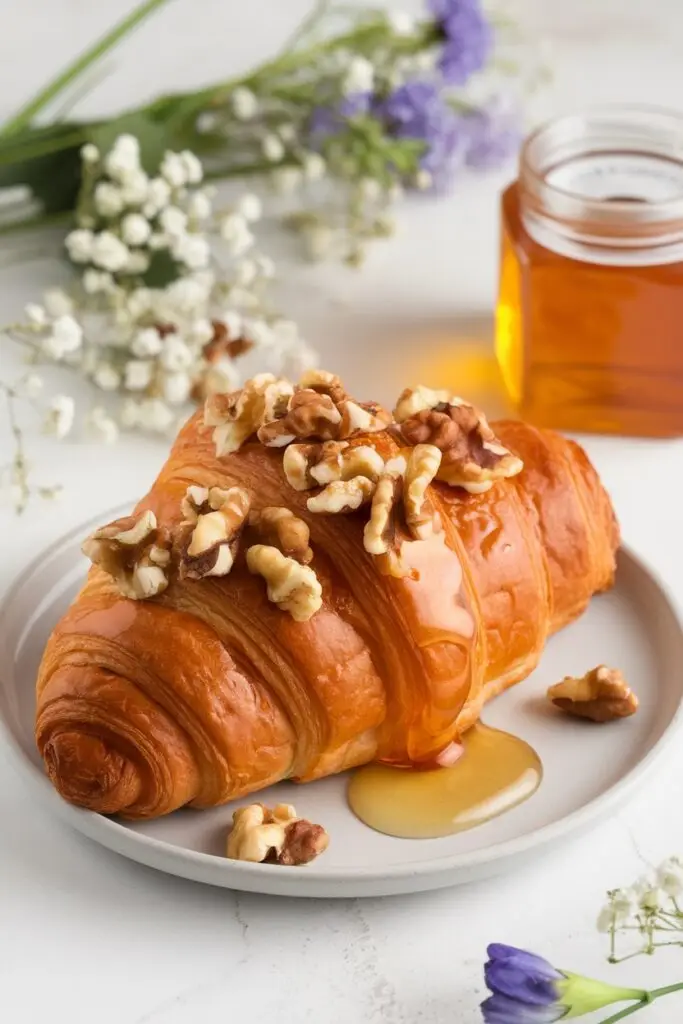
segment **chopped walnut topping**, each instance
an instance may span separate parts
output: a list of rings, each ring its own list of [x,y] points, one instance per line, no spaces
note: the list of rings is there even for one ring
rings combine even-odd
[[[258,439],[267,447],[283,447],[296,440],[304,440],[309,439],[322,441],[334,439],[337,435],[341,418],[341,414],[329,396],[312,390],[299,390],[291,397],[286,413],[278,419],[265,422],[258,431]]]
[[[236,451],[257,431],[266,418],[272,419],[284,412],[294,389],[289,382],[276,379],[271,373],[263,373],[246,382],[242,390],[227,394],[210,395],[205,404],[204,417],[205,426],[214,426],[213,436],[217,455],[221,457]]]
[[[307,524],[295,515],[291,510],[284,507],[266,507],[258,511],[252,512],[249,519],[249,525],[260,542],[277,548],[286,556],[294,559],[301,564],[307,564],[312,560],[313,554],[309,544],[310,533]]]
[[[154,513],[150,509],[130,516],[122,518],[96,530],[83,542],[82,551],[94,564],[99,566],[114,579],[120,591],[124,596],[134,600],[148,599],[155,596],[167,588],[168,580],[165,570],[169,566],[171,555],[167,539],[161,536]]]
[[[180,578],[199,579],[209,576],[226,576],[232,568],[240,536],[249,511],[250,499],[247,491],[240,487],[226,489],[189,487],[182,504],[186,524],[192,527],[187,536],[180,559]]]
[[[363,476],[358,476],[348,480],[340,480],[330,483],[317,495],[307,500],[307,506],[310,512],[331,514],[346,513],[356,510],[371,500],[376,486],[373,481]]]
[[[383,555],[393,549],[396,529],[396,511],[402,495],[403,486],[402,477],[407,468],[406,459],[400,457],[388,461],[385,471],[380,477],[372,500],[370,518],[364,529],[364,549],[374,555]]]
[[[446,390],[433,390],[420,384],[416,389],[405,389],[400,395],[393,413],[394,420],[398,423],[402,423],[419,412],[432,409],[444,403],[448,403],[450,399],[450,393]]]
[[[313,467],[326,466],[329,472],[335,473],[337,468],[341,471],[341,455],[348,446],[348,442],[327,441],[323,443],[301,444],[291,444],[286,448],[283,459],[283,469],[288,483],[295,489],[301,491],[308,490],[318,486],[318,481],[313,477],[312,472]]]
[[[601,665],[589,671],[583,678],[567,677],[547,690],[547,695],[553,704],[569,714],[601,723],[632,715],[637,711],[639,704],[638,699],[628,686],[620,671]]]
[[[342,438],[347,438],[357,433],[371,433],[385,430],[391,423],[391,414],[376,403],[359,403],[348,399],[339,403],[338,408],[341,414],[341,421],[338,436]]]
[[[277,547],[257,543],[246,551],[247,564],[251,573],[262,575],[267,582],[268,599],[290,614],[297,621],[307,621],[322,607],[322,587],[314,571],[308,566],[302,565],[293,558],[285,556]]]
[[[233,824],[227,840],[227,854],[228,858],[258,863],[266,862],[289,866],[305,865],[325,851],[329,844],[329,837],[324,828],[305,819],[298,818],[294,807],[290,805],[278,805],[272,810],[258,803],[237,809],[233,814]]]
[[[347,394],[340,378],[336,375],[328,371],[316,369],[310,369],[304,373],[299,382],[302,389],[309,389],[329,396],[335,404],[342,401],[347,398]]]
[[[406,524],[415,539],[425,539],[433,534],[439,522],[438,514],[427,494],[427,490],[437,473],[441,460],[441,452],[437,447],[427,444],[418,444],[410,453],[404,478],[403,495]]]
[[[370,445],[360,445],[356,447],[343,450],[340,456],[332,460],[324,459],[310,469],[310,474],[318,485],[324,485],[339,480],[348,480],[360,475],[376,482],[384,467],[384,461],[380,454]]]
[[[481,493],[490,489],[496,480],[511,477],[520,472],[523,467],[522,461],[498,442],[483,413],[459,399],[451,399],[449,404],[441,405],[431,410],[423,410],[405,420],[401,428],[403,438],[409,444],[429,443],[439,448],[442,453],[442,459],[437,478],[453,486],[459,486],[472,493]]]

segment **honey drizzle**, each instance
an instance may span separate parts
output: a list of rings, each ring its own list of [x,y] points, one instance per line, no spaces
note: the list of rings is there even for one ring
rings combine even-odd
[[[535,793],[542,779],[542,765],[536,752],[524,741],[508,733],[479,724],[472,728],[464,738],[462,754],[452,766],[426,770],[406,769],[377,764],[368,765],[356,771],[350,780],[348,795],[350,807],[359,819],[378,832],[401,838],[436,838],[471,829],[504,813],[525,801]]]

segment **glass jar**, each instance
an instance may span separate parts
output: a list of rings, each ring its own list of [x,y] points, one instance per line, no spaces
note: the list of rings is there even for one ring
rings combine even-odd
[[[503,193],[500,284],[496,323],[496,351],[506,388],[521,417],[535,424],[572,431],[660,437],[683,435],[683,115],[653,108],[611,107],[553,120],[527,138],[521,153],[518,179]]]

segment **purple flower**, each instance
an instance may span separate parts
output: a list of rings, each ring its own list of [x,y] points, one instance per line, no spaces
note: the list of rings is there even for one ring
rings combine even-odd
[[[460,85],[465,83],[473,73],[479,70],[484,66],[491,49],[493,38],[492,28],[481,8],[480,0],[430,0],[429,6],[440,27],[444,42],[439,67],[444,78],[449,84]]]
[[[414,81],[405,84],[396,89],[383,104],[381,115],[386,120],[388,131],[396,138],[416,139],[425,142],[425,151],[420,161],[421,168],[429,172],[437,182],[444,183],[454,168],[464,157],[467,138],[463,131],[460,118],[445,101],[434,84],[426,81]]]
[[[360,115],[368,113],[371,105],[372,97],[371,93],[356,93],[345,96],[341,102],[335,107],[316,106],[311,115],[308,127],[309,135],[313,138],[319,139],[336,134],[343,130],[345,120]]]
[[[484,968],[486,984],[492,993],[481,1005],[484,1024],[550,1024],[568,1015],[577,1017],[615,1002],[630,1000],[644,1001],[648,994],[643,990],[616,988],[606,984],[556,969],[545,959],[523,950],[502,944],[491,944],[487,951],[489,958]]]

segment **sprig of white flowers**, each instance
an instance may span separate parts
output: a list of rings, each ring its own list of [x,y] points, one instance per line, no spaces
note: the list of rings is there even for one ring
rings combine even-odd
[[[90,143],[82,148],[83,184],[76,211],[76,227],[67,235],[64,246],[78,275],[71,290],[49,289],[40,302],[27,305],[24,319],[5,328],[8,336],[23,347],[31,364],[62,364],[88,380],[103,396],[82,417],[86,436],[112,444],[122,429],[169,434],[187,414],[190,404],[213,392],[233,390],[257,370],[296,375],[316,362],[316,355],[299,334],[296,324],[268,311],[266,291],[276,271],[272,260],[258,249],[254,229],[262,214],[259,196],[248,192],[226,209],[216,209],[214,189],[202,185],[203,165],[192,152],[166,153],[155,175],[145,173],[136,137],[121,134],[105,155]],[[29,494],[28,467],[16,411],[17,402],[32,402],[44,382],[33,370],[16,384],[0,383],[6,398],[16,450],[5,480],[17,508],[24,508]],[[76,421],[76,404],[69,395],[56,395],[42,409],[44,430],[60,440],[70,434]]]
[[[597,922],[598,930],[610,937],[609,962],[617,963],[641,954],[652,955],[658,947],[675,945],[683,947],[683,857],[671,856],[661,863],[657,869],[639,879],[631,887],[612,890],[607,893],[607,901],[601,910]],[[617,942],[620,935],[629,936],[637,942],[637,948],[621,956],[617,956]]]

